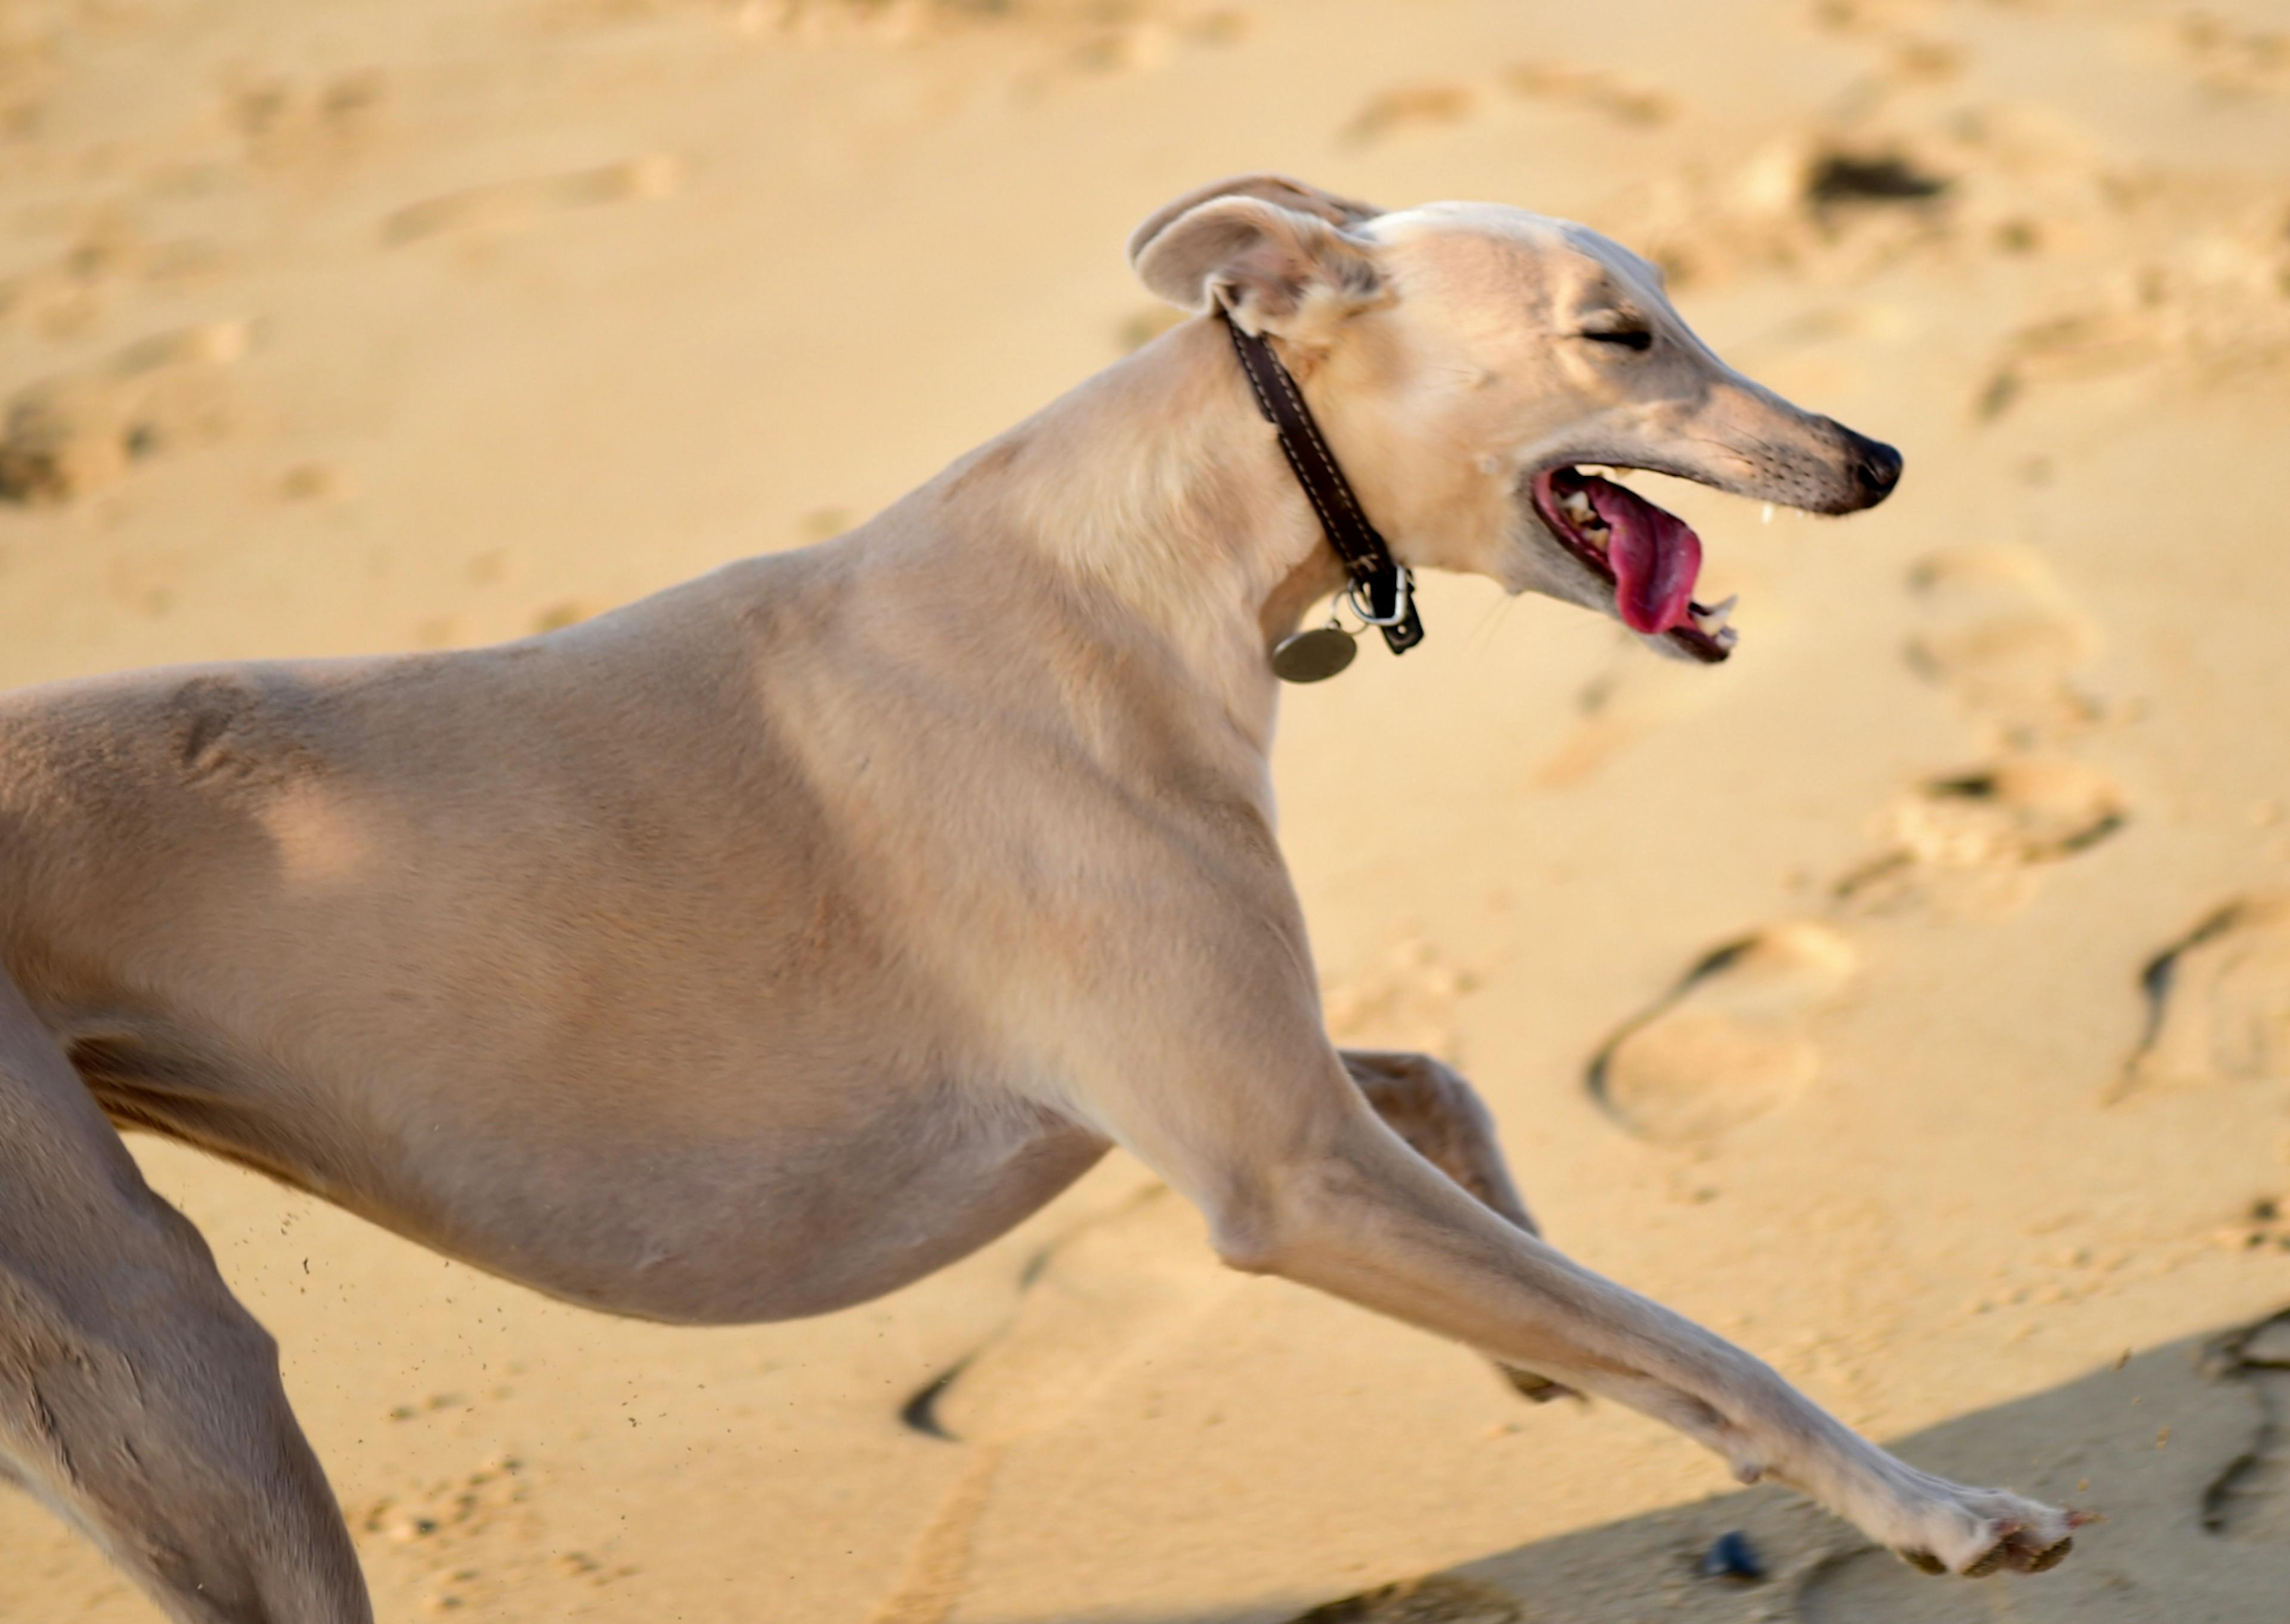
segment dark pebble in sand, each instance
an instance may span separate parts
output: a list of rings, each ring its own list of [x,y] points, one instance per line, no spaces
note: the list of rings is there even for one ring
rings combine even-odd
[[[1766,1576],[1765,1564],[1743,1532],[1732,1530],[1719,1536],[1702,1556],[1696,1571],[1701,1576],[1744,1583],[1758,1581]]]

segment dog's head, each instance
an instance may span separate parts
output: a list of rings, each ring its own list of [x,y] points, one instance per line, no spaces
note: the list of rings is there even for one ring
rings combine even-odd
[[[1133,265],[1153,292],[1197,312],[1222,308],[1244,329],[1280,338],[1363,500],[1405,564],[1484,573],[1513,592],[1532,590],[1607,612],[1665,652],[1718,661],[1734,642],[1723,615],[1693,601],[1701,543],[1681,520],[1581,465],[1660,471],[1759,500],[1822,514],[1854,512],[1884,500],[1901,476],[1898,452],[1793,404],[1734,372],[1695,336],[1669,303],[1656,267],[1581,226],[1492,204],[1441,204],[1388,213],[1276,176],[1225,180],[1175,201],[1142,225],[1129,243]]]

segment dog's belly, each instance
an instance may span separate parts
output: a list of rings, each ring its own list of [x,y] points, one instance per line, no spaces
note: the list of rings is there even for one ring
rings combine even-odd
[[[1095,1134],[1005,1094],[913,1079],[774,1078],[768,1058],[717,1076],[585,1078],[576,1090],[544,1079],[312,1077],[216,1058],[186,1033],[123,1039],[116,1024],[105,1037],[66,1041],[76,1064],[115,1122],[196,1145],[311,1191],[420,1243],[563,1299],[614,1313],[687,1323],[741,1323],[821,1314],[882,1295],[971,1252],[1037,1210],[1093,1164],[1109,1147]],[[343,1132],[343,1117],[392,1097],[406,1104],[389,1131]]]
[[[686,1323],[726,1324],[794,1318],[832,1311],[881,1296],[965,1256],[1038,1210],[1102,1156],[1107,1142],[1074,1126],[1027,1114],[981,1116],[950,1104],[941,1116],[925,1100],[912,1099],[828,1131],[762,1125],[734,1135],[665,1141],[654,1124],[635,1156],[626,1140],[558,1145],[520,1164],[506,1183],[487,1170],[439,1191],[435,1169],[423,1169],[437,1246],[556,1295],[607,1311]]]

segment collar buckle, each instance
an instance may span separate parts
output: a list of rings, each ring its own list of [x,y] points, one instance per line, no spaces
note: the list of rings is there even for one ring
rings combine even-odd
[[[1393,561],[1388,594],[1393,604],[1388,613],[1377,614],[1372,601],[1378,594],[1375,588],[1384,584],[1381,580],[1356,581],[1346,588],[1345,596],[1349,607],[1365,625],[1385,629],[1388,635],[1392,629],[1407,626],[1413,617],[1412,571]],[[1361,595],[1365,588],[1371,601],[1364,603]],[[1395,644],[1394,652],[1405,652],[1405,647]],[[1420,623],[1416,628],[1416,641],[1421,639]],[[1405,645],[1413,646],[1413,639]]]

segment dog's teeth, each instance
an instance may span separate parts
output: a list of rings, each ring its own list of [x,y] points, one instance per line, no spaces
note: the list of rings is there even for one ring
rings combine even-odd
[[[1722,626],[1714,634],[1714,640],[1719,648],[1729,650],[1738,642],[1739,633],[1729,626]]]
[[[1726,626],[1732,612],[1738,603],[1738,594],[1730,596],[1718,604],[1701,611],[1699,615],[1705,630],[1714,632]]]
[[[1568,494],[1561,502],[1561,510],[1571,519],[1580,524],[1595,521],[1595,509],[1585,493],[1578,491]]]
[[[1761,524],[1769,525],[1774,520],[1775,510],[1774,505],[1769,502],[1763,504],[1761,514]]]

